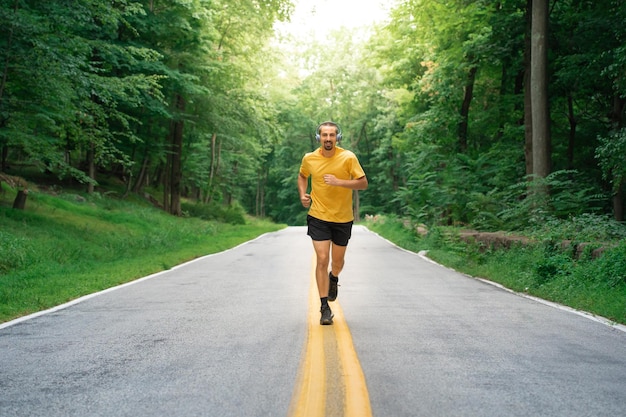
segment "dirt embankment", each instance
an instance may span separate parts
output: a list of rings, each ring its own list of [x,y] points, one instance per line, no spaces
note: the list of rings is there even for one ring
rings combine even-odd
[[[523,236],[516,235],[506,232],[481,232],[470,230],[464,230],[459,233],[459,238],[466,243],[478,243],[486,248],[497,249],[508,249],[515,245],[528,245],[537,242],[530,238]],[[592,258],[598,258],[607,249],[606,245],[596,243],[584,242],[576,242],[569,240],[564,240],[560,242],[560,248],[565,252],[569,252],[576,258],[581,257],[585,252],[587,248],[592,248],[591,253]]]

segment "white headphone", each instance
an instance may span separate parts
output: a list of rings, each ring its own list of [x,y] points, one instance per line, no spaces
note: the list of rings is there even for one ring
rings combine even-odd
[[[342,132],[340,126],[336,123],[331,121],[327,121],[318,125],[317,129],[316,130],[316,135],[315,137],[318,142],[321,140],[320,131],[321,127],[325,125],[331,125],[337,128],[337,142],[340,142],[342,138]]]

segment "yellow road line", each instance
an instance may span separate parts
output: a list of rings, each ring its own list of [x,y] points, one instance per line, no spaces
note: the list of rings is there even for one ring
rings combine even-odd
[[[289,417],[324,417],[326,411],[327,387],[326,378],[333,375],[333,370],[326,370],[327,362],[325,356],[324,337],[330,337],[335,339],[338,352],[329,352],[329,355],[338,356],[341,369],[341,382],[345,396],[342,407],[344,412],[344,417],[372,417],[369,396],[364,377],[341,306],[336,301],[330,305],[335,315],[333,326],[323,326],[319,324],[319,299],[315,277],[315,258],[313,258],[309,293],[308,330],[308,337],[297,386],[291,404]],[[329,409],[336,409],[339,404],[329,404]]]
[[[326,393],[326,369],[324,355],[324,351],[322,327],[319,323],[319,311],[310,307],[319,303],[315,278],[310,283],[309,298],[309,307],[307,323],[308,327],[308,335],[303,364],[300,371],[299,385],[296,392],[292,405],[290,415],[292,417],[324,417]],[[313,266],[312,276],[315,277],[315,271]]]
[[[338,302],[333,305],[335,313],[334,327],[343,374],[343,378],[345,389],[344,412],[344,417],[371,417],[372,413],[369,396],[363,372],[354,347],[350,331],[344,318],[343,312]]]

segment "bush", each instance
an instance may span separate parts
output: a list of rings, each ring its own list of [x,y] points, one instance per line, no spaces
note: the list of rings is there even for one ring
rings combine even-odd
[[[616,241],[626,239],[626,226],[622,223],[616,221],[609,216],[597,215],[587,213],[565,219],[552,218],[547,220],[538,228],[528,231],[534,236],[541,239],[560,240],[571,240],[579,242],[601,242]]]
[[[537,284],[541,285],[559,276],[567,276],[571,274],[573,266],[573,261],[571,257],[563,253],[556,253],[545,257],[538,260],[534,267],[534,275]]]
[[[596,282],[607,285],[611,288],[626,284],[626,241],[622,241],[618,246],[606,250],[601,257],[591,264],[592,265],[586,275]]]

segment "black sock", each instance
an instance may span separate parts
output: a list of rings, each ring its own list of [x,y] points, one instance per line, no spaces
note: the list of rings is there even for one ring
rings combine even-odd
[[[321,302],[321,306],[324,307],[324,306],[328,306],[328,297],[323,297],[319,299],[322,301]]]
[[[338,277],[334,276],[331,271],[330,273],[329,271],[329,279],[331,279],[331,280],[336,282],[338,281]]]

